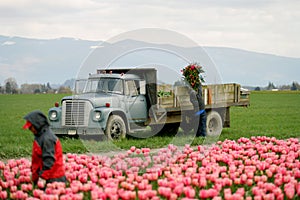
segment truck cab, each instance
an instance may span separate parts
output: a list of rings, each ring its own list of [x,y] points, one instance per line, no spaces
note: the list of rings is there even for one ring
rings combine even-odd
[[[51,127],[54,133],[58,135],[105,135],[110,139],[115,140],[125,138],[126,132],[130,131],[131,124],[144,126],[148,118],[147,100],[145,86],[145,80],[141,77],[135,74],[129,73],[107,73],[106,71],[102,71],[95,74],[91,74],[86,81],[82,90],[77,90],[76,95],[64,97],[61,101],[61,106],[51,108],[49,111],[49,118]]]

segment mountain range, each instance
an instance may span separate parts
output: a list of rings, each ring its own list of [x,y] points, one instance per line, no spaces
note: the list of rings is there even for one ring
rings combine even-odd
[[[16,37],[0,36],[0,85],[3,85],[5,80],[11,77],[15,79],[19,85],[26,83],[41,83],[62,84],[66,81],[78,77],[83,74],[94,73],[94,69],[109,63],[109,59],[111,55],[106,52],[109,51],[117,54],[122,52],[122,48],[130,46],[132,50],[144,46],[151,47],[150,50],[137,51],[125,54],[112,61],[110,59],[110,64],[116,66],[138,66],[151,64],[165,66],[176,66],[172,70],[180,74],[180,67],[184,67],[186,60],[178,61],[178,54],[174,58],[174,53],[169,52],[184,52],[189,55],[199,53],[205,55],[205,57],[194,55],[190,57],[200,59],[200,64],[204,63],[204,69],[207,62],[205,59],[209,59],[209,65],[213,65],[213,70],[209,68],[205,69],[208,82],[212,82],[216,80],[214,75],[218,74],[217,82],[228,83],[236,82],[244,86],[266,86],[270,81],[276,85],[284,85],[291,84],[293,81],[300,82],[300,58],[295,58],[249,51],[235,48],[223,47],[212,47],[208,46],[191,48],[183,47],[178,47],[171,44],[149,44],[145,42],[129,40],[121,41],[115,44],[110,44],[100,41],[92,41],[72,38],[44,39],[35,39]],[[168,53],[160,51],[158,54],[158,49],[167,49]],[[172,76],[169,72],[165,72],[165,75]]]

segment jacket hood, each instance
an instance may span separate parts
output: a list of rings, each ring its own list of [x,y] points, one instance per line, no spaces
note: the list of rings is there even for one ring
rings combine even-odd
[[[45,125],[49,126],[49,123],[47,118],[41,111],[37,110],[35,111],[33,111],[28,114],[23,118],[31,123],[39,132]]]

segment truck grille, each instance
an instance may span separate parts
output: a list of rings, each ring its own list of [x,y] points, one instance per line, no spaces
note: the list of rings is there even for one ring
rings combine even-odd
[[[84,126],[88,126],[89,116],[89,114],[92,108],[92,105],[89,103],[91,102],[80,100],[67,100],[69,101],[64,101],[62,107],[62,125],[67,126],[77,126],[75,127]]]

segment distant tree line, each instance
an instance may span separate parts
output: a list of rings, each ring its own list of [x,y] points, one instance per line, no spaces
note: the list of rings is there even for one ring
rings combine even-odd
[[[300,90],[300,85],[299,83],[294,81],[291,85],[284,85],[276,87],[274,84],[275,83],[269,82],[268,85],[265,87],[255,87],[254,91],[267,90],[289,90],[293,91]]]
[[[46,84],[22,84],[19,89],[16,79],[11,77],[11,78],[6,79],[3,86],[2,87],[0,83],[0,94],[28,94],[49,93],[72,93],[72,90],[70,86],[61,86],[57,88],[52,88],[49,82]],[[264,90],[292,90],[290,91],[300,90],[300,85],[299,83],[294,81],[291,85],[284,85],[276,87],[273,82],[269,82],[267,86],[265,87],[257,87],[251,88],[252,91],[252,89],[257,91]],[[71,79],[72,80],[67,80],[64,85],[72,85],[75,80]]]
[[[4,81],[4,86],[1,86],[0,84],[0,93],[3,94],[30,94],[49,93],[72,93],[72,90],[69,88],[71,87],[60,86],[59,88],[55,89],[51,87],[49,82],[46,84],[26,84],[28,83],[22,84],[19,88],[15,78],[9,78]]]

